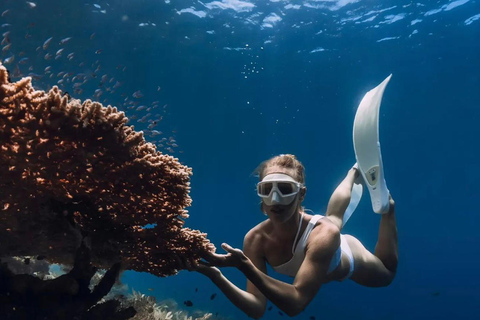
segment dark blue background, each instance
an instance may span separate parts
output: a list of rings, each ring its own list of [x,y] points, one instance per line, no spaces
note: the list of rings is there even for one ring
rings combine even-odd
[[[285,10],[286,2],[255,2],[256,6],[251,12],[206,9],[199,1],[98,1],[106,13],[83,1],[39,1],[32,10],[22,1],[4,0],[0,5],[0,11],[9,10],[0,20],[4,31],[10,30],[12,49],[2,54],[2,60],[14,53],[17,64],[22,50],[29,59],[28,65],[17,65],[22,76],[31,73],[40,76],[33,85],[44,90],[56,84],[57,78],[43,74],[49,64],[52,70],[92,74],[99,64],[102,70],[83,86],[84,92],[76,98],[92,98],[103,73],[120,81],[123,87],[110,94],[105,92],[99,100],[114,105],[132,115],[131,105],[147,105],[156,100],[167,107],[158,129],[177,140],[176,157],[193,169],[190,216],[186,226],[202,230],[219,248],[222,241],[241,248],[245,232],[264,219],[254,189],[256,179],[251,173],[261,161],[280,153],[294,153],[306,166],[308,192],[304,205],[318,213],[324,212],[329,196],[355,161],[352,144],[352,126],[356,109],[363,95],[391,73],[393,77],[384,94],[380,118],[380,132],[385,173],[389,188],[396,201],[399,236],[400,262],[396,279],[389,287],[373,289],[358,286],[352,282],[332,283],[322,287],[317,297],[298,318],[348,319],[477,319],[480,310],[479,245],[480,154],[478,145],[480,113],[480,20],[466,26],[465,19],[480,13],[479,2],[472,0],[451,10],[425,16],[428,10],[442,8],[448,1],[413,3],[409,1],[359,1],[335,10],[302,7],[298,10]],[[169,278],[126,272],[122,278],[131,287],[155,296],[160,300],[173,298],[182,306],[184,300],[191,300],[196,308],[236,319],[246,319],[202,274],[184,272]],[[372,251],[375,246],[380,218],[372,212],[366,193],[344,231],[357,237]],[[43,54],[61,49],[58,41],[72,36],[60,60],[44,60]],[[262,18],[273,12],[283,18],[272,28],[261,28]],[[245,278],[237,270],[224,270],[226,275],[241,288],[245,288]],[[207,13],[204,18],[178,11],[192,6]],[[388,15],[404,13],[404,18],[391,24],[383,23]],[[48,37],[55,37],[48,51],[36,50]],[[265,315],[266,320],[283,318],[275,307]],[[372,22],[356,23],[373,16],[367,12],[385,9]],[[246,22],[255,12],[260,12],[257,25]],[[136,100],[131,94],[140,89],[145,97]],[[146,124],[132,122],[137,130],[146,130]],[[75,58],[69,62],[64,56],[75,51]],[[376,42],[386,37],[400,37],[393,40]],[[320,46],[326,51],[309,53]],[[364,15],[360,20],[341,20]],[[60,88],[72,92],[68,83]],[[219,293],[214,300],[210,300],[211,293]],[[248,72],[253,65],[258,73]],[[412,26],[413,19],[423,20]],[[139,27],[146,22],[157,24]]]

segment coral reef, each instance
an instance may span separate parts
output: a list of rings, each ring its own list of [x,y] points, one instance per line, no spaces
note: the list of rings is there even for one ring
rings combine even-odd
[[[110,319],[151,320],[205,320],[209,319],[230,320],[227,318],[199,310],[189,311],[180,309],[177,302],[171,299],[157,302],[155,298],[132,289],[132,293],[128,294],[129,290],[128,286],[120,281],[119,277],[115,280],[117,268],[95,270],[88,262],[89,252],[85,246],[81,246],[77,252],[75,266],[56,265],[52,267],[44,260],[37,260],[33,257],[22,257],[2,258],[0,269],[0,308],[1,319],[47,319],[52,320],[59,319],[99,319],[106,320]],[[93,292],[98,292],[103,285],[102,294],[109,293],[102,297],[98,294],[94,297]],[[29,303],[22,303],[27,295]],[[76,290],[77,286],[83,286],[82,290]],[[88,278],[90,280],[87,291]],[[91,303],[96,300],[95,304]]]
[[[115,320],[131,319],[137,313],[133,306],[122,307],[120,301],[116,300],[100,301],[109,292],[115,283],[120,271],[120,264],[116,263],[107,271],[92,291],[89,288],[92,277],[96,274],[96,268],[90,264],[90,251],[83,242],[76,252],[73,268],[70,272],[54,279],[48,280],[43,280],[28,274],[14,274],[4,262],[0,267],[0,313],[2,319],[28,320],[43,319],[56,320],[71,319],[88,320],[92,319]]]
[[[91,252],[91,263],[97,267],[107,269],[119,261],[123,268],[164,276],[173,275],[179,272],[175,256],[182,255],[197,259],[206,251],[214,251],[214,247],[201,232],[184,227],[184,220],[188,215],[185,209],[192,202],[189,196],[191,168],[182,165],[177,158],[156,151],[155,146],[145,141],[142,132],[136,132],[132,126],[127,126],[128,119],[115,108],[88,100],[82,103],[65,95],[55,86],[48,92],[34,90],[29,77],[12,84],[9,80],[7,70],[0,63],[0,244],[0,257],[21,256],[40,256],[52,263],[74,264],[74,253],[83,241],[87,241]]]
[[[181,310],[172,307],[165,303],[156,303],[155,298],[135,291],[133,290],[132,294],[122,301],[121,305],[125,308],[133,307],[138,312],[130,320],[207,320],[212,318],[213,314],[209,313],[195,314],[193,315]],[[217,316],[216,319],[220,319]]]

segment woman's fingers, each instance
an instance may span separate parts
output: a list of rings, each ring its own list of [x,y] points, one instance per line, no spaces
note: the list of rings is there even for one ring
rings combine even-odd
[[[174,255],[174,257],[176,261],[179,268],[180,269],[188,270],[189,271],[194,271],[198,266],[197,262],[192,258],[188,258],[184,256],[176,255]]]
[[[229,253],[233,253],[238,249],[236,249],[232,247],[226,243],[222,243],[222,245],[221,245],[223,249]]]

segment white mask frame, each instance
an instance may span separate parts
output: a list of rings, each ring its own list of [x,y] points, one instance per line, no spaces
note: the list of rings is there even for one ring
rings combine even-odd
[[[257,194],[262,200],[265,204],[269,206],[274,205],[287,205],[291,204],[300,190],[303,185],[288,175],[280,173],[273,173],[265,176],[257,185]]]

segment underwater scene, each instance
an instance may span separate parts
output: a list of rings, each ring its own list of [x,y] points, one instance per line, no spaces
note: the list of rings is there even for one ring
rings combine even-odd
[[[144,320],[267,319],[478,319],[480,310],[480,232],[480,143],[480,2],[476,0],[397,1],[351,0],[94,0],[1,0],[0,9],[0,319],[140,319]]]

